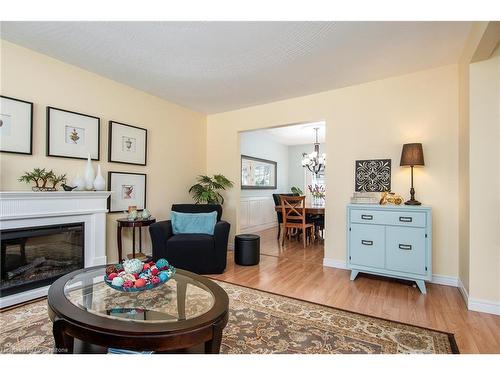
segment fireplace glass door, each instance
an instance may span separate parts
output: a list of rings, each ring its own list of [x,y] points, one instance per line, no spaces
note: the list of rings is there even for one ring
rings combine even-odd
[[[47,226],[4,230],[0,231],[1,253],[1,272],[0,297],[6,296],[48,285],[61,276],[70,272],[84,267],[84,223],[72,223]]]

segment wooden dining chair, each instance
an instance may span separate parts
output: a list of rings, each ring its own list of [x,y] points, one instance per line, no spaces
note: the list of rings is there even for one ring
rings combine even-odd
[[[283,234],[282,245],[284,245],[285,238],[288,234],[290,240],[290,229],[301,229],[303,237],[303,246],[306,247],[307,239],[311,237],[314,225],[306,222],[305,196],[288,196],[280,195],[280,199],[283,221]]]

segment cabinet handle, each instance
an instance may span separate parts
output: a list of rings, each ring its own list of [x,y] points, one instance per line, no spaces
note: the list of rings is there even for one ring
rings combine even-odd
[[[361,217],[361,219],[366,220],[371,220],[373,219],[373,215],[366,215],[362,214]]]
[[[400,222],[412,222],[412,217],[400,216],[399,219]]]
[[[399,244],[399,249],[404,250],[412,250],[412,245],[403,244]]]
[[[370,246],[373,245],[373,241],[365,240],[361,240],[361,243],[364,245]]]

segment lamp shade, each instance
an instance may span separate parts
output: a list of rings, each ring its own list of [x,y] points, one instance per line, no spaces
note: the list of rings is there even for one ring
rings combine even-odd
[[[424,158],[423,151],[421,143],[410,143],[403,145],[400,163],[400,166],[424,166]]]

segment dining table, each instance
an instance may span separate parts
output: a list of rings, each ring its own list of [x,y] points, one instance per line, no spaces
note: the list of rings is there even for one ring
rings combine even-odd
[[[306,204],[305,208],[306,214],[323,215],[325,214],[325,205],[318,205]],[[282,211],[282,207],[281,205],[277,205],[276,207],[275,205],[275,211],[280,212]]]

